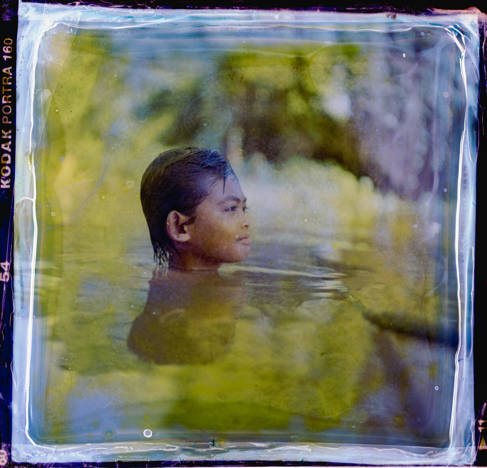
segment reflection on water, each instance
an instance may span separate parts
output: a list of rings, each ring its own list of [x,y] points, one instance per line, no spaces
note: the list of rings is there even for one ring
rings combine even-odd
[[[215,272],[190,273],[175,271],[166,275],[155,272],[151,281],[146,304],[143,313],[136,318],[132,325],[128,339],[128,347],[142,358],[160,364],[201,364],[211,362],[227,353],[231,347],[235,332],[235,327],[238,315],[238,307],[243,304],[245,291],[243,284],[223,279]]]
[[[79,288],[74,307],[63,316],[44,317],[49,336],[43,338],[42,368],[47,371],[39,377],[46,391],[33,399],[36,438],[46,442],[85,442],[147,440],[143,430],[151,429],[151,440],[183,440],[194,442],[212,440],[310,441],[441,446],[447,443],[453,380],[455,337],[436,328],[434,320],[425,320],[415,327],[401,313],[407,304],[399,297],[395,311],[388,307],[398,294],[387,289],[390,278],[384,277],[380,286],[370,263],[354,263],[342,252],[343,264],[325,261],[319,248],[276,244],[257,244],[246,264],[224,265],[217,274],[170,273],[167,277],[150,274],[151,263],[134,261],[133,275],[112,285],[87,274]],[[438,298],[426,297],[417,281],[414,288],[403,279],[403,287],[408,287],[411,311],[426,317],[439,307]],[[376,252],[371,252],[376,263],[381,256]],[[71,268],[81,268],[74,258]],[[374,304],[370,295],[378,291]],[[140,251],[134,258],[144,258]]]

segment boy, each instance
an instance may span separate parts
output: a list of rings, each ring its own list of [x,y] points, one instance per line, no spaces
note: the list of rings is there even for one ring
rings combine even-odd
[[[236,176],[228,161],[216,151],[189,147],[167,151],[158,156],[147,168],[142,178],[141,187],[141,200],[144,213],[148,224],[156,261],[164,269],[190,271],[216,271],[222,262],[240,262],[248,256],[250,248],[250,239],[249,224],[246,213],[246,200]]]

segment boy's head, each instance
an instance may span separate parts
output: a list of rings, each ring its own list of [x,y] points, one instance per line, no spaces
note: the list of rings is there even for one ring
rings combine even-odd
[[[213,269],[218,267],[220,263],[241,261],[248,256],[250,244],[249,225],[245,212],[246,201],[236,177],[228,161],[216,151],[188,147],[167,151],[158,156],[147,168],[142,178],[141,187],[141,202],[148,225],[155,256],[159,264],[168,264],[170,268],[193,269]]]

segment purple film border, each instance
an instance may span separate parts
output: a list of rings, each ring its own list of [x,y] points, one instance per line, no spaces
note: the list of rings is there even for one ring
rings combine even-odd
[[[135,8],[142,9],[193,9],[197,8],[212,9],[224,8],[229,9],[286,9],[300,10],[356,12],[367,13],[384,12],[418,14],[435,14],[434,9],[445,9],[462,10],[472,7],[483,8],[484,0],[411,0],[407,1],[401,0],[335,0],[331,1],[317,0],[23,0],[24,2],[37,3],[71,5],[86,5],[125,8],[131,9]]]
[[[0,436],[0,468],[7,466],[47,466],[27,464],[18,465],[10,461],[11,422],[13,319],[13,238],[15,153],[15,78],[18,0],[0,0],[0,198]],[[298,0],[287,2],[279,0],[78,0],[24,0],[38,3],[92,5],[134,8],[248,8],[268,9],[278,8],[350,11],[369,13],[380,11],[431,14],[433,8],[463,9],[481,4],[477,1],[467,2],[460,1],[445,5],[422,2],[411,4],[391,1],[387,5],[372,1],[352,2],[336,1],[331,5],[324,6],[322,2],[314,0]],[[487,327],[487,319],[484,312],[487,280],[487,268],[484,263],[486,247],[482,244],[487,232],[482,220],[481,206],[477,203],[475,306],[475,404],[477,412],[487,398],[487,386],[485,382],[485,357],[487,353],[487,341],[483,341]],[[270,464],[277,466],[339,466],[339,463],[312,462],[288,462],[277,460],[271,463],[258,461],[243,462],[235,460],[222,462],[201,461],[189,462],[168,461],[164,462],[124,462],[49,464],[49,467],[118,468],[130,468],[182,466],[241,466],[264,467]],[[487,89],[486,85],[487,65],[487,44],[486,23],[480,24],[480,85],[479,108],[479,148],[477,172],[477,202],[485,196],[481,176],[485,175],[487,140]],[[480,451],[475,466],[487,466],[487,451]]]
[[[482,178],[486,176],[487,163],[485,159],[487,155],[487,18],[479,18],[480,45],[479,64],[479,94],[478,117],[478,144],[476,199],[476,209],[475,278],[474,289],[475,293],[474,304],[474,392],[475,408],[477,419],[477,444],[479,444],[482,437],[486,440],[487,434],[487,424],[480,422],[487,416],[481,412],[487,400],[486,364],[487,348],[487,317],[485,311],[487,300],[487,277],[486,254],[487,248],[483,240],[486,238],[487,232],[486,223],[482,220],[485,216],[485,209],[481,202],[487,197],[487,188]],[[487,448],[478,452],[475,466],[487,466]]]
[[[15,156],[15,107],[16,103],[15,82],[17,27],[17,0],[1,0],[0,7],[0,138],[0,298],[1,302],[0,309],[0,467],[6,466],[10,462],[12,374],[11,365],[12,361],[13,285],[13,227]]]

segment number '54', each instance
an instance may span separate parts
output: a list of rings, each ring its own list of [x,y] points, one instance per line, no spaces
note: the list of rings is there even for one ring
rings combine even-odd
[[[0,263],[0,281],[3,282],[8,282],[10,279],[10,270],[9,272],[10,266],[10,262],[6,261]]]

